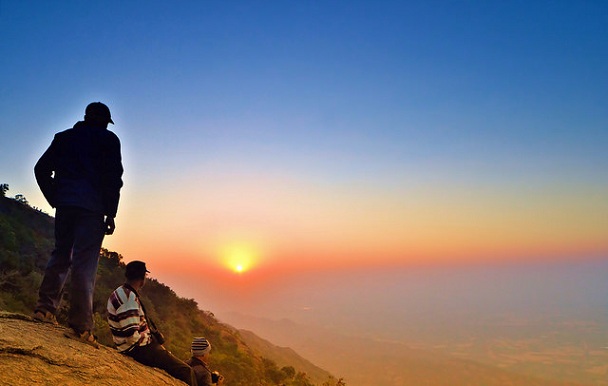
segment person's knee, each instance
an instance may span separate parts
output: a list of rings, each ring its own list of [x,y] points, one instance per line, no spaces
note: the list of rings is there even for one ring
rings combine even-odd
[[[68,270],[72,264],[71,257],[69,253],[64,253],[60,254],[55,251],[47,263],[46,270],[59,271],[63,272]]]
[[[95,249],[86,253],[77,253],[75,250],[72,266],[72,276],[81,277],[85,279],[90,279],[94,278],[97,272],[99,257],[99,249]]]

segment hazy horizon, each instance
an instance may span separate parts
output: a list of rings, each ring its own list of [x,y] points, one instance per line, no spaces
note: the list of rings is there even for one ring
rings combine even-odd
[[[355,332],[370,331],[369,327],[378,326],[377,337],[388,340],[393,329],[399,329],[399,324],[410,321],[416,324],[427,324],[432,317],[440,324],[455,317],[471,321],[491,320],[501,316],[533,320],[541,317],[548,318],[555,314],[567,319],[588,315],[590,310],[608,315],[608,260],[594,258],[559,262],[542,261],[496,265],[474,265],[454,267],[433,267],[369,268],[335,271],[290,273],[280,278],[269,279],[263,289],[245,294],[241,291],[231,291],[221,283],[222,278],[213,278],[211,274],[198,276],[173,278],[168,274],[165,281],[182,296],[195,299],[201,308],[218,314],[234,312],[275,320],[288,319],[301,323],[313,322],[323,326],[341,329],[349,327]],[[199,286],[193,285],[189,280],[199,280]]]
[[[412,359],[417,358],[435,357],[437,361],[465,360],[495,369],[493,385],[520,384],[500,381],[499,370],[517,376],[530,376],[549,385],[608,385],[604,372],[608,356],[608,261],[596,259],[576,262],[521,264],[506,266],[480,266],[449,268],[425,268],[375,271],[371,270],[329,275],[293,275],[291,286],[286,279],[263,299],[253,299],[253,305],[240,302],[222,305],[234,312],[224,312],[219,308],[212,310],[220,320],[239,328],[250,330],[277,345],[291,347],[311,361],[338,376],[346,376],[347,384],[406,385],[410,383],[398,380],[411,373]],[[202,309],[210,296],[200,295],[197,299]],[[474,376],[463,384],[472,384]],[[374,377],[370,373],[383,375]]]

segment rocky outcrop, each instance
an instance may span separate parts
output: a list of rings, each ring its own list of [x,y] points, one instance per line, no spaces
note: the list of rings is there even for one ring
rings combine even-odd
[[[4,312],[0,312],[0,385],[55,385],[121,385],[185,385],[181,381],[174,379],[163,371],[141,365],[132,359],[120,354],[113,348],[102,346],[98,349],[73,339],[64,337],[65,327],[36,322],[24,315]]]

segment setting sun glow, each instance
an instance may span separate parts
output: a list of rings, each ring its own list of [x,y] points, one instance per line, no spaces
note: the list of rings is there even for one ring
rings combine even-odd
[[[249,246],[233,244],[225,247],[221,250],[220,254],[223,265],[236,273],[241,274],[251,269],[256,259],[256,254],[253,249]]]

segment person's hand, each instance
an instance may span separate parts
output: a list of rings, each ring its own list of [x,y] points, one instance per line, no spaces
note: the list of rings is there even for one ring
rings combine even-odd
[[[105,234],[107,235],[111,235],[114,233],[115,227],[115,222],[114,217],[107,216],[105,222]]]
[[[215,385],[223,385],[224,379],[224,377],[216,371],[213,371],[211,375],[212,384]]]
[[[139,339],[136,344],[139,345],[144,342],[144,341],[146,337],[144,334],[141,334]]]

